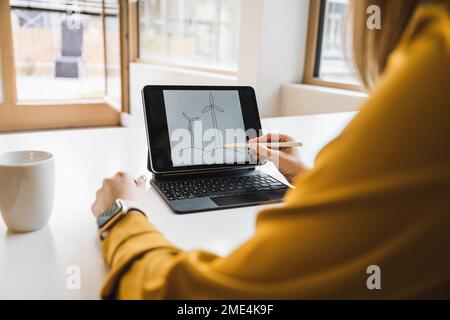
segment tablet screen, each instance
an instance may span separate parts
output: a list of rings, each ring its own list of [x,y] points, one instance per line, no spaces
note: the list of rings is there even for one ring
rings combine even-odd
[[[220,168],[224,167],[249,165],[251,161],[246,148],[230,148],[230,145],[246,143],[248,139],[258,136],[261,128],[254,90],[248,87],[218,87],[196,86],[147,86],[143,89],[144,107],[146,118],[151,158],[151,171],[160,172]]]
[[[249,159],[246,149],[234,149],[225,145],[236,143],[246,143],[246,136],[239,94],[238,90],[164,90],[163,92],[171,151],[171,158],[174,167],[207,164],[242,163]]]

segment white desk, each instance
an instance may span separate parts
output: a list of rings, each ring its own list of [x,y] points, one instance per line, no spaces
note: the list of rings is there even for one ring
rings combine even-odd
[[[99,188],[104,177],[112,176],[118,170],[127,171],[136,177],[146,171],[146,141],[144,128],[104,128],[9,134],[0,134],[0,152],[23,149],[47,150],[56,156],[56,192],[54,208],[49,225],[40,231],[24,234],[14,234],[9,232],[0,218],[0,299],[98,299],[103,279],[107,270],[103,261],[94,218],[90,212],[90,206],[94,199],[95,192]],[[221,255],[226,255],[247,239],[252,236],[258,207],[243,208],[186,215],[174,215],[154,191],[150,190],[151,204],[150,219],[174,244],[184,249],[206,249]],[[287,133],[304,142],[303,155],[307,162],[311,164],[319,149],[337,135],[355,114],[353,112],[327,115],[268,119],[263,120],[264,130],[277,130]],[[66,287],[67,269],[69,265],[78,265],[81,269],[81,290],[70,290]],[[272,165],[266,165],[262,169],[279,175]]]

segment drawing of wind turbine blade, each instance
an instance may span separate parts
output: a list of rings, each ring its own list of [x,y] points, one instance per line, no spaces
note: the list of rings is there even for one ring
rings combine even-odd
[[[214,105],[214,108],[218,111],[224,113],[224,110],[220,107],[216,105]]]
[[[204,113],[208,112],[210,110],[212,110],[210,109],[214,106],[210,105],[206,107],[200,112]]]
[[[214,97],[210,91],[209,96],[210,104],[213,105],[214,105]]]
[[[190,121],[190,119],[187,114],[183,112],[184,113],[182,113],[185,118],[189,121]]]

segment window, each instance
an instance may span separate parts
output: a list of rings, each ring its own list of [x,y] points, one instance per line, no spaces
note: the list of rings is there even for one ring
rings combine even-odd
[[[120,104],[121,98],[121,68],[120,61],[121,63],[120,49],[120,26],[118,17],[119,13],[119,8],[116,6],[110,9],[112,14],[105,16],[105,37],[106,53],[105,57],[106,61],[106,94],[115,101]]]
[[[101,15],[90,8],[85,14],[73,14],[73,17],[64,10],[46,11],[52,7],[48,6],[46,10],[29,9],[22,5],[23,1],[11,1],[11,16],[17,89],[17,98],[19,102],[42,101],[55,100],[55,101],[88,99],[89,100],[101,99],[105,93],[105,64],[103,50],[103,43],[102,20]]]
[[[128,64],[127,48],[128,4],[126,0],[10,0],[0,2],[0,63],[3,67],[0,71],[0,78],[3,82],[2,100],[0,100],[0,131],[59,128],[90,126],[117,125],[120,121],[120,112],[128,110]]]
[[[140,60],[154,61],[169,64],[194,66],[233,71],[238,71],[240,11],[241,0],[140,0],[138,4],[139,22],[139,48],[138,53]]]
[[[305,72],[305,82],[315,84],[324,85],[342,88],[355,89],[359,89],[359,82],[351,65],[348,55],[351,52],[345,52],[344,45],[346,10],[349,0],[311,0],[307,56]]]

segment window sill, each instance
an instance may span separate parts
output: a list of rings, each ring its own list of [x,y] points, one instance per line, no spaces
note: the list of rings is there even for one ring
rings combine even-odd
[[[208,75],[221,76],[229,78],[237,79],[238,75],[238,70],[231,70],[211,67],[199,65],[195,65],[179,64],[163,62],[152,60],[140,59],[136,59],[131,63],[143,65],[148,65],[157,68],[159,68],[171,71],[187,73],[202,74]]]
[[[367,94],[361,92],[306,84],[287,84],[282,86],[281,93],[281,112],[282,116],[317,114],[343,112],[354,111],[358,110],[360,105],[367,99]]]

